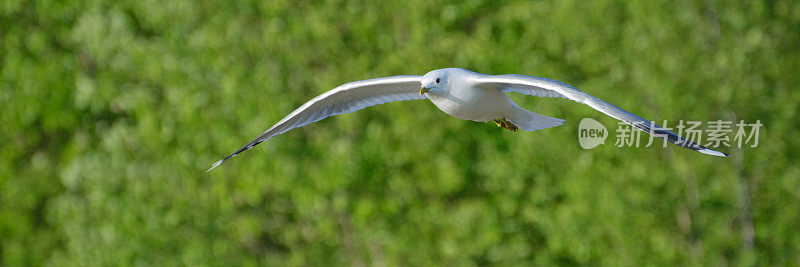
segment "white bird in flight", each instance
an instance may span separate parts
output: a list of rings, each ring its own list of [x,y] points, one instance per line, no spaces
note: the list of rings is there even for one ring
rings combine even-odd
[[[431,71],[423,76],[415,75],[401,75],[357,81],[344,84],[312,99],[289,114],[246,145],[224,158],[214,163],[208,171],[212,170],[226,160],[275,136],[295,128],[335,115],[353,112],[371,106],[396,101],[428,98],[432,102],[442,111],[456,118],[481,122],[493,121],[500,127],[513,131],[519,130],[532,131],[563,125],[564,120],[544,116],[521,108],[504,93],[512,92],[541,97],[563,98],[587,105],[607,115],[666,141],[705,154],[726,157],[730,155],[710,149],[686,139],[649,121],[581,91],[567,84],[551,79],[515,74],[499,75],[488,75],[457,68],[447,68]]]

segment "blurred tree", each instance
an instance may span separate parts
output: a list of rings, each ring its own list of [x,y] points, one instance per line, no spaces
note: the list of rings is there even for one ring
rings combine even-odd
[[[346,1],[4,1],[0,8],[0,265],[423,265],[510,264],[567,265],[581,264],[624,265],[797,265],[800,260],[800,184],[798,120],[800,48],[800,2],[784,0],[764,2],[718,1],[422,1],[394,2]],[[330,118],[277,137],[208,174],[203,172],[211,163],[235,149],[314,96],[348,81],[400,74],[420,74],[441,67],[461,67],[492,74],[517,73],[558,79],[652,120],[760,120],[764,125],[757,148],[732,149],[732,159],[709,157],[675,147],[619,148],[607,144],[586,152],[577,145],[575,129],[580,118],[592,117],[609,126],[616,121],[572,102],[512,95],[520,105],[546,115],[568,120],[564,126],[531,133],[510,133],[496,127],[449,118],[426,101],[393,103]]]

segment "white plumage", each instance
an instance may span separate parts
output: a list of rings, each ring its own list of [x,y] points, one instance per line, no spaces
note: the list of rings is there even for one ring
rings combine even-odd
[[[521,130],[532,131],[561,125],[563,120],[540,115],[521,108],[507,97],[506,92],[515,92],[527,95],[567,99],[587,105],[605,114],[674,144],[706,154],[726,157],[730,155],[709,149],[688,140],[651,122],[561,82],[545,78],[514,74],[502,75],[488,75],[457,68],[446,68],[432,71],[423,76],[411,75],[394,76],[358,81],[347,83],[314,98],[289,114],[256,138],[238,150],[213,164],[209,171],[226,160],[275,136],[295,128],[335,115],[353,112],[371,106],[388,102],[428,98],[442,111],[457,118],[482,122],[500,119],[508,120]]]

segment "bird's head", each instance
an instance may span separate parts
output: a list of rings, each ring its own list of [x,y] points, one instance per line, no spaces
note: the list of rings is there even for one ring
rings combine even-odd
[[[422,95],[429,91],[433,92],[448,91],[449,89],[449,83],[448,81],[449,73],[447,69],[442,69],[429,72],[423,76],[420,82],[421,86],[419,93]]]

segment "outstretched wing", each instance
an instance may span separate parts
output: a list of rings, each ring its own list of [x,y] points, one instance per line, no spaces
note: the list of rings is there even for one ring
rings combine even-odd
[[[209,171],[228,159],[261,143],[275,136],[295,128],[318,121],[330,116],[357,111],[370,106],[396,101],[419,99],[425,99],[425,97],[419,94],[421,76],[412,75],[395,76],[371,79],[347,83],[314,98],[292,112],[264,132],[259,136],[238,150],[213,164]]]
[[[544,97],[552,97],[569,99],[589,106],[607,115],[666,141],[677,145],[709,155],[729,157],[730,155],[707,148],[684,138],[651,122],[613,105],[581,91],[567,84],[551,79],[530,76],[513,74],[507,75],[489,75],[480,77],[475,81],[477,86],[489,86],[501,89],[505,92],[511,91],[523,94]]]

